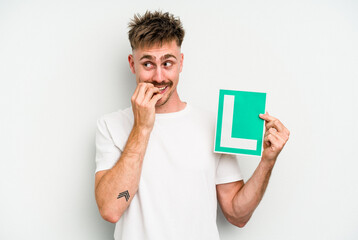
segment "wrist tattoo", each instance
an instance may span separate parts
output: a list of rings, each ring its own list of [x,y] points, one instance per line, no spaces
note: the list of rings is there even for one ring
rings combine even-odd
[[[118,199],[122,197],[125,197],[126,201],[128,202],[128,201],[130,197],[128,190],[125,191],[120,193],[117,198]]]

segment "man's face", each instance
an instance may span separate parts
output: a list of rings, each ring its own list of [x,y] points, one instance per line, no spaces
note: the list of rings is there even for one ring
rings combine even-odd
[[[129,55],[128,58],[131,70],[136,76],[137,84],[142,82],[151,83],[160,89],[160,93],[164,96],[157,102],[156,107],[162,106],[170,101],[175,101],[179,100],[177,93],[177,86],[179,79],[179,75],[182,70],[183,62],[183,55],[180,51],[180,47],[178,47],[175,41],[167,43],[163,43],[162,46],[158,45],[155,45],[151,47],[144,47],[133,50],[133,55]]]

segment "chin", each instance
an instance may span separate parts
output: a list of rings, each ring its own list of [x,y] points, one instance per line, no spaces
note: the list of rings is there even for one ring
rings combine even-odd
[[[166,100],[165,102],[159,101],[161,102],[158,101],[155,106],[156,107],[161,107],[166,104]]]
[[[174,91],[173,89],[169,89],[169,91],[164,93],[164,96],[156,103],[155,107],[161,107],[167,103],[170,99]]]
[[[168,102],[169,98],[168,96],[166,99],[163,99],[163,98],[158,101],[155,106],[156,107],[160,107],[164,105]]]

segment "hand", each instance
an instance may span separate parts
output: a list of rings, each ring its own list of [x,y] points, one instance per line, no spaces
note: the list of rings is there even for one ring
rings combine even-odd
[[[159,89],[155,87],[150,83],[139,83],[136,88],[134,93],[131,99],[132,107],[134,115],[134,127],[138,127],[142,130],[147,130],[151,131],[153,127],[155,118],[155,105],[162,96],[162,94],[159,94]]]
[[[262,156],[262,160],[272,162],[274,163],[287,141],[288,141],[290,133],[288,129],[277,119],[272,116],[270,116],[266,111],[266,114],[260,114],[259,116],[260,118],[265,120],[265,125],[264,146],[264,150]]]

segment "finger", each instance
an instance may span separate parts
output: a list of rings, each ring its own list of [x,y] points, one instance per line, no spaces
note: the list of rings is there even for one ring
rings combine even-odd
[[[282,122],[277,119],[276,120],[268,122],[266,126],[267,126],[267,129],[274,128],[276,128],[279,133],[284,135],[284,136],[288,137],[290,134],[289,130],[282,124]]]
[[[265,132],[264,137],[268,137],[270,135],[274,135],[274,137],[277,137],[281,139],[283,137],[280,137],[276,129],[275,128],[271,128]]]
[[[144,101],[146,97],[148,90],[154,87],[154,85],[150,83],[144,83],[146,87],[145,90],[145,92],[144,92],[142,101]]]
[[[150,104],[155,105],[159,100],[160,99],[163,97],[163,94],[158,94],[160,93],[156,94],[151,98],[151,100],[149,102]]]
[[[285,142],[284,141],[277,133],[271,133],[267,135],[264,139],[265,143],[269,146],[273,147],[274,150],[274,148],[278,149],[283,148],[280,146],[283,146]]]
[[[265,114],[259,114],[259,117],[264,120],[267,121],[272,121],[276,119],[275,117],[271,116],[266,112]]]
[[[270,147],[271,145],[271,141],[272,139],[270,138],[274,137],[270,135],[266,135],[264,138],[264,142],[265,146]]]
[[[155,87],[149,87],[146,92],[145,95],[143,102],[149,102],[152,98],[154,94],[159,92],[159,89]]]
[[[147,90],[154,87],[155,86],[151,83],[144,83],[146,86],[146,90]]]
[[[284,129],[284,127],[282,123],[277,119],[276,118],[275,120],[268,122],[266,126],[268,128],[266,129],[275,128],[278,132],[282,132]]]
[[[259,117],[264,120],[265,131],[269,130],[268,129],[267,124],[269,122],[264,119],[268,113],[266,111],[266,114],[259,114]]]
[[[278,131],[274,128],[270,128],[266,130],[264,136],[266,136],[274,132],[276,132]]]
[[[274,137],[275,135],[275,138],[281,142],[285,142],[285,138],[283,136],[282,137],[280,133],[275,130],[273,129],[275,128],[270,128],[273,130],[270,131],[270,135],[271,133]]]
[[[137,85],[135,90],[131,98],[131,101],[134,102],[138,95],[139,90],[140,86],[141,85]]]
[[[266,120],[266,116],[265,115],[269,113],[264,114],[259,114],[263,116],[259,116],[263,119],[265,118],[265,130],[267,130],[273,127],[274,129],[275,127],[278,131],[279,132],[283,134],[288,138],[290,134],[290,131],[283,125],[281,121],[280,122],[277,118],[270,116],[269,115],[267,119],[271,119],[270,120]]]
[[[138,103],[142,103],[144,99],[145,95],[146,92],[148,87],[149,87],[147,83],[140,83],[138,86],[138,93],[136,97],[135,98],[136,102]]]
[[[136,88],[134,93],[132,97],[132,101],[135,101],[138,97],[139,93],[143,87],[144,85],[141,83],[139,83]]]
[[[269,129],[265,132],[264,137],[268,136],[268,135],[272,134],[280,140],[284,142],[286,142],[288,138],[289,137],[279,132],[274,128],[271,128]]]

